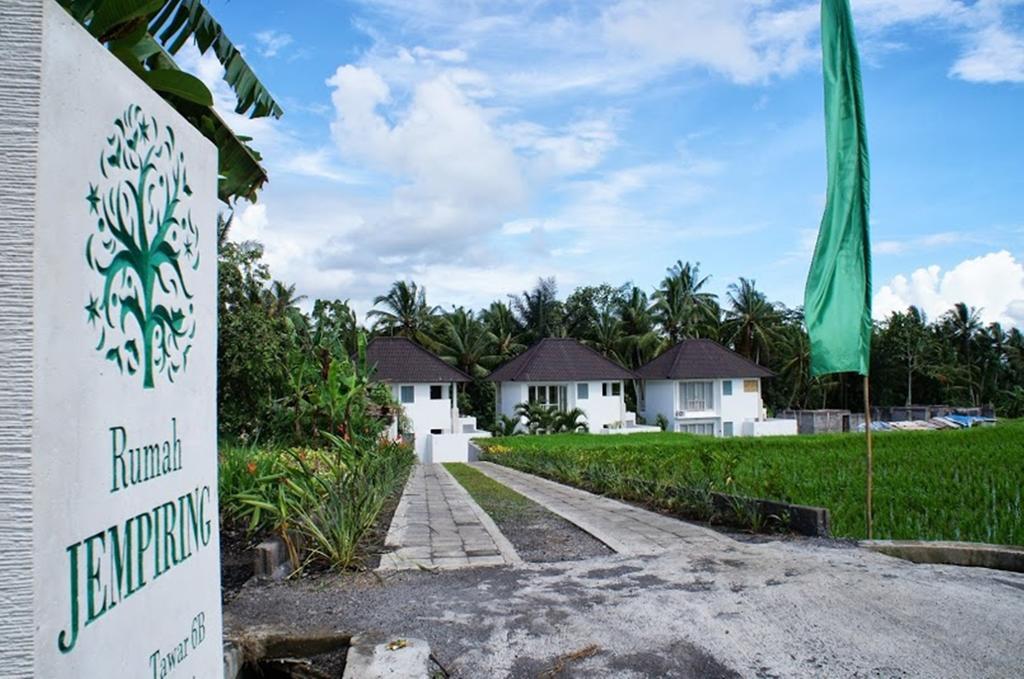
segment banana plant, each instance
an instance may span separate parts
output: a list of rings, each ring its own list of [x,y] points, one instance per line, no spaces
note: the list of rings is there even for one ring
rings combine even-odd
[[[261,155],[246,144],[251,139],[234,134],[214,110],[212,93],[201,81],[177,67],[174,57],[190,40],[202,53],[213,52],[224,69],[224,79],[236,94],[235,112],[255,118],[267,116],[280,117],[284,111],[259,79],[219,24],[199,0],[57,0],[67,11],[117,58],[167,101],[219,149],[219,197],[227,204],[239,196],[252,201],[267,179],[266,170],[260,165]]]

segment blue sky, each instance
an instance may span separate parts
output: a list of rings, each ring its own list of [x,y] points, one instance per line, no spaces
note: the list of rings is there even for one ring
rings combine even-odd
[[[272,179],[256,206],[239,205],[235,237],[261,239],[274,274],[311,297],[350,298],[361,312],[398,277],[426,284],[431,303],[480,305],[531,286],[538,276],[555,275],[563,295],[579,284],[631,281],[650,290],[677,259],[699,261],[719,295],[740,276],[754,278],[773,300],[798,305],[824,198],[824,142],[817,3],[800,0],[635,0],[447,2],[422,0],[263,2],[210,0],[210,6],[287,112],[281,121],[248,121],[226,114],[264,153]],[[933,315],[960,299],[983,308],[986,319],[1021,325],[1024,317],[1024,3],[1019,0],[852,0],[861,51],[873,179],[872,230],[877,313],[916,302]],[[219,75],[215,60],[190,54],[183,63],[213,84]],[[227,90],[217,84],[218,99],[227,103]]]

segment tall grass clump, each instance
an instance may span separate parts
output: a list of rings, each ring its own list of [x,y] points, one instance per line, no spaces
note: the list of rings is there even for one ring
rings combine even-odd
[[[829,508],[834,536],[866,538],[865,499],[866,474],[863,436],[852,434],[764,438],[715,439],[685,434],[663,433],[622,436],[557,435],[545,437],[515,437],[481,442],[489,460],[597,492],[702,519],[716,519],[708,496],[714,492]],[[959,540],[1024,545],[1024,419],[969,430],[878,433],[875,437],[874,537],[889,539]]]
[[[293,564],[303,565],[319,559],[337,568],[350,568],[359,564],[361,541],[373,527],[386,502],[400,491],[416,458],[409,446],[383,440],[371,450],[363,451],[332,435],[330,447],[319,449],[285,449],[267,450],[228,448],[221,455],[221,486],[222,510],[228,518],[244,523],[250,533],[270,532],[281,537],[288,548]]]
[[[373,527],[388,500],[399,493],[416,458],[410,447],[390,440],[384,435],[398,409],[390,401],[383,404],[381,390],[372,383],[372,368],[365,363],[365,339],[359,337],[357,353],[353,360],[338,352],[325,362],[325,380],[305,397],[316,406],[315,436],[310,436],[313,447],[294,447],[227,445],[220,450],[220,492],[223,515],[229,520],[243,522],[250,534],[269,532],[280,536],[287,546],[293,564],[299,567],[317,560],[341,569],[360,565],[362,543]]]

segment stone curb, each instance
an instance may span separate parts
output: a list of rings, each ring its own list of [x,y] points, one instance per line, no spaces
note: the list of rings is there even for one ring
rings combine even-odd
[[[392,637],[385,637],[378,633],[353,636],[347,657],[343,679],[427,679],[430,675],[430,647],[426,641],[419,639]]]
[[[858,542],[860,546],[875,552],[921,564],[936,564],[986,568],[1024,573],[1024,547],[966,542],[941,541],[885,540],[865,540]]]
[[[600,524],[589,521],[575,513],[563,512],[557,507],[550,504],[520,484],[499,478],[494,473],[495,469],[500,470],[509,469],[523,474],[527,473],[490,462],[482,461],[471,465],[493,480],[499,482],[541,506],[548,511],[575,525],[619,554],[632,557],[636,552],[605,529]],[[561,485],[565,485],[537,475],[529,475],[539,483],[557,487]],[[610,499],[603,496],[595,496],[603,500]],[[578,490],[572,486],[566,486]]]
[[[506,564],[511,565],[522,565],[523,561],[511,543],[501,532],[493,520],[476,502],[467,490],[451,474],[443,465],[438,465],[438,470],[444,473],[463,495],[470,509],[493,540]]]
[[[830,513],[827,508],[792,504],[769,500],[712,492],[712,498],[716,511],[736,515],[735,504],[745,505],[748,511],[754,512],[765,518],[777,517],[785,528],[799,534],[812,537],[830,537]]]
[[[274,580],[284,580],[293,572],[294,568],[289,556],[287,547],[281,537],[275,536],[258,544],[254,551],[254,576],[258,578],[268,578]]]
[[[422,473],[422,463],[416,463],[411,471],[407,480],[394,514],[385,539],[385,546],[396,548],[402,545],[408,528],[408,508],[410,500],[410,495],[407,491],[414,480],[414,476]]]

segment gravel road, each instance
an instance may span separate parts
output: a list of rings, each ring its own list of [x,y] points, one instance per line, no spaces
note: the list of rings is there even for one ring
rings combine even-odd
[[[230,625],[259,620],[304,628],[328,627],[423,638],[453,677],[893,677],[1024,677],[1024,575],[990,570],[913,564],[830,541],[781,540],[635,557],[613,555],[576,561],[443,572],[401,572],[382,579],[375,574],[332,576],[305,582],[246,586],[224,611]]]

